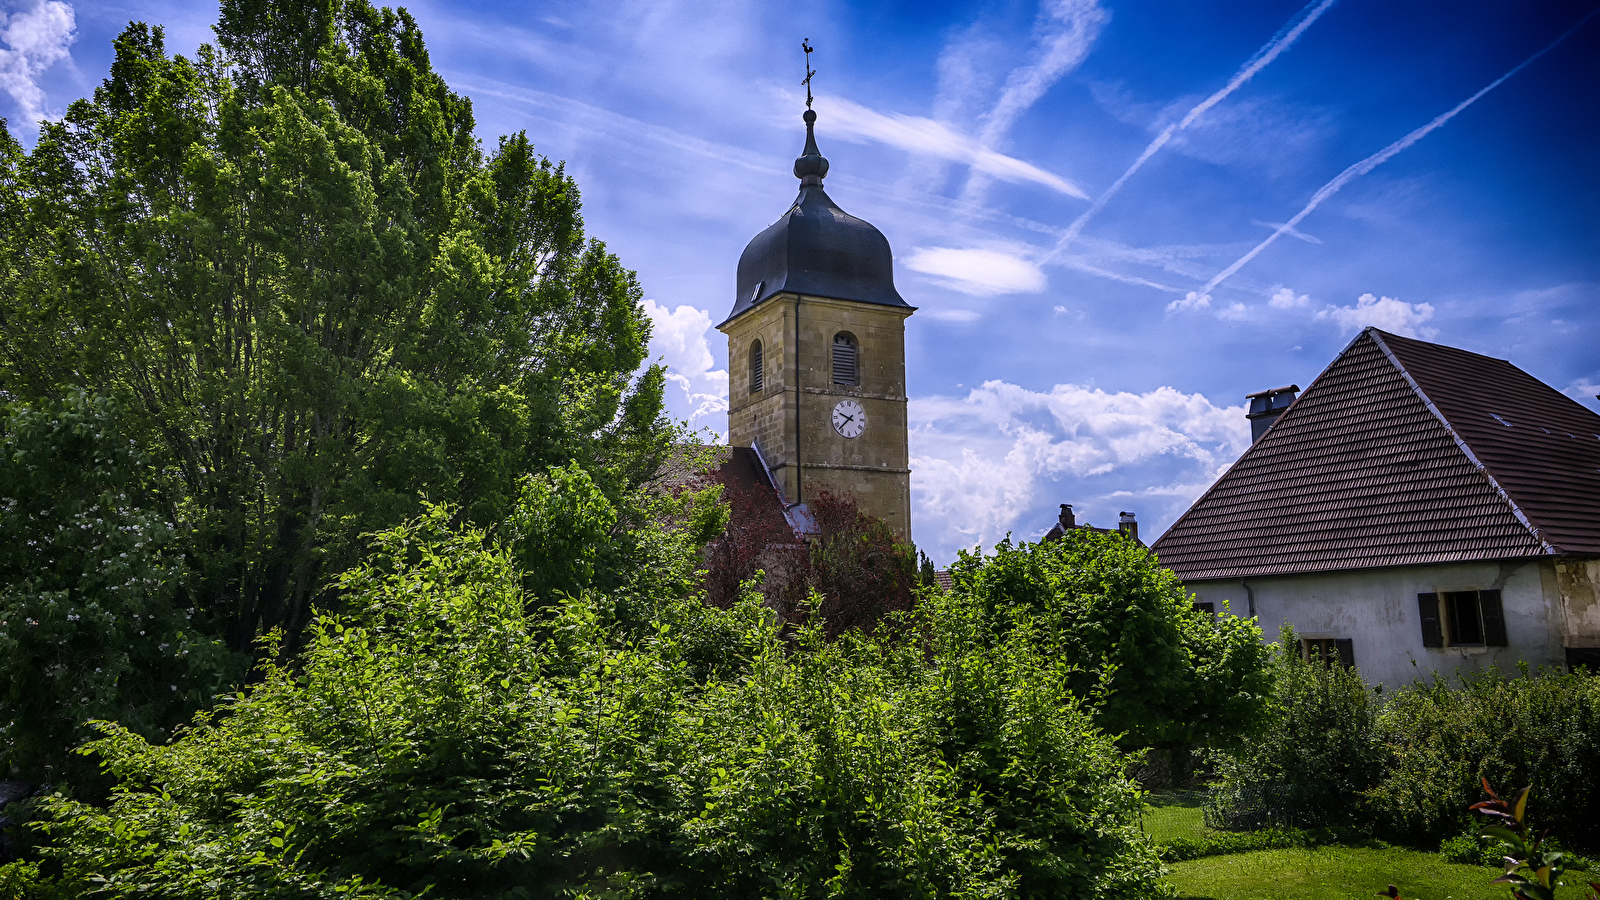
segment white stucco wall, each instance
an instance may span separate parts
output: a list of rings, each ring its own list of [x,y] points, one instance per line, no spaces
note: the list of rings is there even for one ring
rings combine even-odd
[[[1255,612],[1267,641],[1276,641],[1281,625],[1288,622],[1302,638],[1351,638],[1355,661],[1368,683],[1401,686],[1436,672],[1451,677],[1497,665],[1512,672],[1520,660],[1535,667],[1564,665],[1564,618],[1552,564],[1530,561],[1506,563],[1480,563],[1371,570],[1312,575],[1252,578],[1244,580],[1191,582],[1186,585],[1199,601],[1214,603],[1220,615],[1225,601],[1231,614],[1248,616],[1249,600],[1245,583],[1253,594]],[[1500,589],[1509,646],[1424,648],[1417,598],[1418,593]]]

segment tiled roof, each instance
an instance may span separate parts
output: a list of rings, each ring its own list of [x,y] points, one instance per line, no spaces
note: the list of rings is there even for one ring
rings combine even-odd
[[[1249,450],[1152,546],[1162,563],[1187,581],[1525,557],[1556,553],[1600,553],[1600,417],[1507,362],[1368,328],[1343,352]]]
[[[1552,552],[1600,553],[1600,416],[1506,361],[1402,337],[1383,334],[1382,341],[1435,407]]]

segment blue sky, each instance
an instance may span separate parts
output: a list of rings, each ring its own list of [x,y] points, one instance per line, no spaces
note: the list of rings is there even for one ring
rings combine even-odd
[[[543,153],[566,162],[584,190],[586,226],[639,272],[656,326],[655,352],[673,371],[669,400],[675,415],[718,433],[726,429],[725,344],[712,328],[732,305],[735,263],[745,243],[786,209],[797,188],[789,169],[803,142],[800,38],[815,45],[817,140],[832,164],[827,189],[843,208],[876,224],[893,244],[899,290],[919,310],[907,326],[915,541],[943,565],[958,548],[1043,534],[1063,501],[1099,526],[1135,510],[1148,540],[1167,526],[1248,444],[1244,393],[1313,378],[1366,323],[1507,359],[1595,409],[1600,380],[1600,25],[1589,2],[1217,2],[767,3],[660,0],[632,3],[429,3],[409,6],[424,28],[436,68],[474,103],[483,140],[525,129]],[[106,75],[112,37],[130,18],[166,25],[172,50],[187,53],[209,37],[215,3],[2,0],[0,111],[26,140],[37,117],[57,114]]]

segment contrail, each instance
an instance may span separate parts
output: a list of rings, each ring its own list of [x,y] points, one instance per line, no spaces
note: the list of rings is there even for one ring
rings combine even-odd
[[[1312,0],[1249,59],[1225,86],[1191,109],[1182,120],[1169,126],[1150,143],[1126,172],[1071,224],[1045,261],[1056,258],[1077,238],[1089,220],[1096,215],[1135,173],[1179,132],[1188,128],[1205,113],[1236,90],[1282,53],[1337,0]]]
[[[1456,106],[1373,155],[1347,168],[1317,191],[1305,207],[1250,251],[1214,277],[1199,291],[1189,296],[1204,299],[1222,282],[1236,273],[1284,234],[1292,230],[1323,202],[1352,180],[1367,173],[1437,129],[1482,97],[1557,46],[1584,25],[1600,11],[1597,7],[1549,44]]]

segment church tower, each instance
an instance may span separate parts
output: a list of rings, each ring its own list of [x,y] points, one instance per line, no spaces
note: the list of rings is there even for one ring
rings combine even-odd
[[[814,134],[815,112],[805,110],[806,144],[793,169],[801,183],[799,196],[784,216],[749,242],[738,263],[736,296],[730,316],[717,327],[728,337],[730,392],[729,435],[732,446],[757,446],[789,503],[808,502],[823,490],[855,495],[863,511],[883,519],[905,540],[910,537],[910,492],[903,322],[914,310],[895,291],[890,243],[874,226],[841,210],[822,188],[830,164],[818,151]]]

